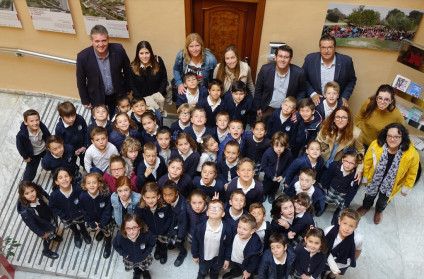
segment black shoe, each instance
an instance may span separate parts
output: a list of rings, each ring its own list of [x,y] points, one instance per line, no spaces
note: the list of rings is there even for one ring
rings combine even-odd
[[[171,250],[175,249],[175,245],[171,243],[170,242],[167,246],[168,251],[169,250]]]
[[[111,253],[111,238],[109,237],[107,238],[105,238],[105,245],[104,249],[103,256],[105,259],[109,258]]]
[[[59,235],[56,235],[56,237],[52,239],[55,241],[59,243],[63,241],[63,237]]]
[[[95,237],[96,241],[98,241],[98,242],[102,240],[104,236],[104,233],[101,231],[99,231]]]
[[[50,250],[46,250],[48,251],[42,251],[42,255],[46,257],[51,259],[55,259],[59,258],[59,257],[58,253],[54,252]]]
[[[225,274],[224,274],[222,278],[225,279],[230,279],[241,276],[242,274],[241,269],[240,272],[238,272],[234,269],[231,269],[230,271]]]
[[[269,196],[268,194],[268,201],[271,205],[275,199],[275,195],[274,194],[270,194]]]
[[[174,266],[177,267],[181,266],[183,263],[185,259],[186,256],[188,256],[180,253],[179,254],[176,259],[174,263]]]
[[[339,218],[338,214],[334,214],[331,221],[331,225],[336,225],[338,222],[338,218]]]
[[[90,235],[87,231],[87,233],[83,233],[82,235],[83,239],[86,244],[91,244],[92,240]]]
[[[167,261],[168,256],[167,253],[167,249],[164,243],[160,250],[159,254],[160,258],[160,262],[161,264],[165,264]]]
[[[133,272],[133,279],[141,279],[141,275],[143,275],[141,273],[137,273]]]
[[[160,251],[159,253],[160,247],[159,248],[157,244],[155,250],[154,254],[154,258],[155,260],[159,260],[160,258]]]
[[[204,279],[205,277],[206,276],[199,274],[201,273],[198,273],[197,278],[198,279]]]
[[[79,233],[78,235],[74,234],[74,243],[77,248],[81,248],[82,244],[82,241],[81,236]]]
[[[142,270],[143,279],[151,279],[151,276],[148,270],[144,270],[143,272]]]

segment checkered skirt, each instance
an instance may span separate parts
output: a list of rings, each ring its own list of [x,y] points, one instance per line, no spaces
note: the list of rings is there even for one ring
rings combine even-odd
[[[80,224],[85,222],[83,216],[84,215],[81,215],[76,218],[68,220],[65,220],[61,219],[62,224],[63,222],[64,228],[64,229],[68,229],[71,225],[75,225]]]
[[[111,221],[105,226],[106,227],[100,228],[98,229],[103,232],[105,234],[112,235],[114,231],[115,226],[115,222]],[[91,231],[98,231],[95,229],[91,228]]]
[[[135,263],[131,262],[124,258],[123,260],[125,268],[126,271],[130,271],[137,267],[143,271],[148,270],[152,264],[153,260],[153,257],[150,253],[143,261]]]
[[[344,205],[346,193],[341,193],[330,187],[328,190],[328,192],[325,198],[325,202],[328,203],[332,203],[336,205],[339,208],[343,209],[344,207]]]

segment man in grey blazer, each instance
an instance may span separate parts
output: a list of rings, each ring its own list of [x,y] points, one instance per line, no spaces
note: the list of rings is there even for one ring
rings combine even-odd
[[[129,59],[123,46],[117,43],[109,43],[108,31],[103,25],[97,25],[92,28],[90,35],[92,45],[78,53],[77,58],[77,65],[76,69],[77,85],[81,101],[85,108],[90,109],[95,106],[101,104],[106,104],[109,109],[109,114],[111,118],[114,113],[116,105],[116,96],[123,95],[130,93],[130,78],[131,72]]]
[[[280,108],[283,101],[286,97],[291,96],[298,100],[304,98],[306,90],[305,77],[302,69],[299,67],[290,63],[292,61],[293,51],[291,47],[287,45],[282,45],[275,51],[275,61],[267,64],[263,65],[257,77],[254,100],[254,106],[258,116],[263,118],[262,119],[265,123],[274,110]]]
[[[336,81],[340,87],[340,94],[339,96],[343,105],[348,107],[348,101],[354,89],[357,80],[353,64],[352,58],[348,56],[336,52],[336,42],[335,38],[328,34],[321,37],[319,42],[320,52],[312,53],[307,55],[302,68],[303,68],[306,77],[307,97],[311,97],[316,106],[320,103],[320,97],[322,97],[325,84],[330,81]]]

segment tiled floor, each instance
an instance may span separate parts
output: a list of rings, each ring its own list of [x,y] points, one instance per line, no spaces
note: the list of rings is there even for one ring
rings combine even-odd
[[[357,267],[348,271],[344,278],[359,278],[363,279],[370,278],[376,279],[419,278],[424,274],[424,211],[422,207],[424,199],[424,184],[422,178],[407,198],[398,195],[388,207],[384,213],[384,218],[381,224],[377,226],[373,224],[373,209],[361,220],[358,231],[364,235],[364,250],[357,263]],[[22,112],[29,108],[34,108],[42,112],[46,103],[46,98],[52,98],[48,96],[33,96],[5,93],[0,93],[0,115],[1,119],[0,126],[0,144],[1,148],[0,153],[0,182],[0,206],[6,202],[7,195],[13,182],[13,175],[20,166],[21,159],[15,147],[15,136],[19,128]],[[176,268],[172,265],[177,253],[170,250],[168,263],[164,266],[154,260],[151,272],[153,278],[196,278],[197,268],[189,256],[181,267]],[[120,257],[117,258],[112,278],[131,278],[132,274],[124,271],[123,265]],[[317,219],[318,225],[324,229],[330,222],[332,208],[330,207],[324,215]],[[48,279],[53,277],[25,272],[17,271],[15,279],[26,278],[44,278]],[[358,207],[364,194],[361,188],[352,204],[353,209]],[[55,276],[54,278],[67,278]],[[266,203],[268,210],[270,205]]]

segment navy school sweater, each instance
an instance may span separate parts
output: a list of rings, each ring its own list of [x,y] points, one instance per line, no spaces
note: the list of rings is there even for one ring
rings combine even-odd
[[[208,91],[207,89],[200,85],[198,86],[199,92],[199,96],[198,101],[196,106],[201,103],[209,96]],[[179,107],[180,106],[185,103],[188,103],[188,100],[186,94],[178,94],[176,102],[176,106],[177,110]]]
[[[76,158],[74,155],[74,150],[73,146],[68,144],[64,144],[64,152],[61,158],[54,158],[50,151],[47,151],[41,162],[41,165],[44,170],[52,171],[53,172],[58,168],[62,167],[67,169],[69,170],[71,174],[75,174],[78,168],[78,167],[76,163]]]
[[[187,202],[187,215],[188,213],[189,223],[188,232],[193,238],[194,234],[194,231],[197,225],[202,222],[208,219],[207,214],[206,216],[207,206],[205,208],[201,213],[196,213],[192,208],[188,201]]]
[[[225,209],[225,215],[223,219],[230,227],[233,234],[233,235],[237,234],[238,221],[239,219],[236,220],[231,216],[229,211],[230,211],[231,206],[228,203],[228,205]],[[240,217],[243,215],[248,213],[249,212],[245,209],[243,209],[242,215],[240,215]]]
[[[17,212],[21,215],[22,219],[31,231],[35,233],[39,237],[43,236],[46,232],[55,231],[55,227],[51,225],[50,220],[55,217],[51,210],[49,216],[40,215],[36,208],[30,206],[26,206],[18,202],[17,205]],[[44,207],[44,209],[49,209],[48,204],[44,201],[48,201],[49,195],[43,189],[43,198],[39,200],[40,205]]]
[[[114,129],[109,136],[109,142],[113,144],[114,144],[118,151],[119,153],[123,144],[123,143],[127,137],[127,136],[123,134],[118,130]],[[140,131],[130,128],[128,137],[132,137],[140,141],[140,142],[143,147],[144,142],[143,142],[139,132]]]
[[[223,155],[226,144],[231,140],[235,140],[234,139],[229,132],[227,136],[219,145],[219,150],[217,156],[217,161],[218,161],[223,158]],[[243,154],[245,146],[245,139],[244,132],[242,136],[241,134],[240,147],[240,154]]]
[[[225,260],[230,261],[231,257],[231,253],[232,249],[231,249],[233,238],[234,238],[230,227],[225,221],[222,221],[223,226],[220,241],[218,256],[218,265],[223,265]],[[196,226],[192,240],[191,251],[193,258],[198,258],[203,261],[205,253],[204,248],[205,237],[207,222],[209,220],[205,220]]]
[[[273,149],[273,147],[269,147],[263,154],[261,162],[262,170],[264,171],[266,178],[272,179],[279,176],[285,176],[287,168],[289,167],[292,162],[292,154],[290,150],[286,149],[284,151],[279,158]]]
[[[295,133],[295,131],[297,124],[291,120],[291,116],[283,123],[281,123],[281,117],[280,119],[281,111],[281,107],[273,112],[268,120],[267,127],[267,134],[266,134],[269,139],[271,139],[273,135],[277,132],[282,132],[288,135],[290,140],[292,138]]]
[[[64,140],[65,144],[69,144],[73,146],[75,150],[83,147],[88,147],[88,138],[87,134],[88,132],[87,128],[87,124],[84,118],[80,115],[76,113],[76,118],[74,124],[65,128],[62,118],[59,118],[59,121],[56,126],[55,131],[55,135],[59,136]]]
[[[337,246],[333,248],[334,242],[337,237],[339,230],[339,226],[337,223],[327,234],[325,237],[331,254],[333,255],[337,263],[347,264],[347,259],[350,259],[350,267],[356,267],[356,261],[355,257],[356,247],[354,237],[354,232],[350,235],[346,237]]]
[[[252,127],[256,119],[256,112],[253,105],[253,98],[249,95],[247,93],[245,97],[237,106],[234,100],[230,91],[223,95],[222,99],[224,103],[224,106],[223,110],[227,112],[230,117],[230,121],[236,119],[243,121],[243,127],[245,130],[247,123]]]
[[[303,153],[306,148],[306,144],[317,137],[322,120],[321,115],[316,111],[315,111],[313,120],[306,122],[301,118],[300,114],[297,113],[297,117],[298,121],[295,130],[295,132],[290,139],[290,146],[294,157],[298,157],[299,153]]]
[[[317,253],[310,258],[310,252],[306,250],[302,243],[300,243],[296,246],[295,253],[296,257],[292,267],[301,275],[304,274],[310,276],[314,278],[320,278],[321,272],[323,271],[328,255],[320,252]]]
[[[217,164],[217,168],[218,178],[219,179],[224,182],[224,184],[228,183],[237,176],[237,164],[230,169],[227,164],[225,158],[221,158],[221,160],[218,160]],[[228,180],[228,172],[230,172],[231,178],[231,180]]]
[[[134,263],[142,262],[149,255],[150,255],[156,243],[156,240],[151,231],[148,231],[144,233],[140,233],[135,242],[134,242],[127,238],[123,237],[119,230],[116,236],[113,240],[113,246],[117,253],[127,260]]]
[[[211,127],[211,128],[216,127],[216,117],[219,112],[224,111],[225,105],[223,100],[221,98],[221,103],[216,107],[214,111],[212,111],[212,109],[208,102],[207,98],[209,96],[205,96],[207,97],[205,98],[197,103],[196,107],[199,107],[204,109],[206,113],[206,126]]]
[[[292,265],[295,259],[295,255],[294,250],[289,244],[286,251],[286,263],[285,261],[286,271],[284,277],[277,277],[277,266],[274,260],[273,255],[270,249],[267,249],[262,256],[261,259],[258,270],[258,274],[257,279],[289,279],[289,274],[291,270]]]
[[[148,133],[144,130],[140,132],[140,138],[141,138],[143,143],[151,142],[156,143],[157,143],[157,141],[156,134],[152,135]]]
[[[341,171],[342,163],[341,161],[335,161],[330,163],[329,167],[324,173],[322,178],[323,188],[326,189],[332,188],[337,191],[341,193],[347,193],[350,187],[358,187],[358,183],[354,182],[354,178],[356,170],[355,168],[349,175],[343,176],[343,172]]]
[[[137,168],[137,174],[136,185],[139,190],[148,182],[157,182],[159,178],[160,178],[167,173],[167,167],[163,158],[159,155],[158,155],[156,160],[160,161],[158,168],[156,170],[156,177],[151,173],[150,175],[146,177],[145,174],[147,167],[145,164],[144,159],[143,161],[142,159]]]
[[[324,209],[325,201],[325,193],[321,188],[317,182],[313,185],[313,186],[315,190],[312,195],[311,200],[311,202],[315,208],[316,211],[319,212]],[[293,197],[296,195],[295,184],[299,181],[299,177],[295,177],[295,178],[289,186],[289,187],[284,190],[284,191],[288,196]]]
[[[193,188],[192,179],[189,175],[183,173],[177,183],[178,190],[180,194],[181,194],[186,198],[188,197],[191,192]],[[158,183],[160,189],[161,189],[165,182],[169,180],[169,178],[168,174],[166,174],[159,178]]]
[[[154,214],[148,206],[144,208],[137,207],[135,210],[135,213],[141,216],[151,232],[156,236],[161,235],[167,235],[172,223],[173,217],[171,206],[167,205],[161,208],[156,208]]]
[[[92,228],[96,228],[95,222],[99,223],[99,227],[102,228],[106,226],[111,220],[112,214],[112,208],[110,200],[110,194],[103,196],[99,194],[94,200],[87,191],[82,191],[80,195],[80,208],[83,214],[84,218],[88,225]]]
[[[98,126],[95,120],[93,118],[93,120],[90,124],[87,129],[87,141],[89,145],[91,142],[90,133],[93,128]],[[109,136],[113,129],[113,125],[111,121],[109,120],[107,120],[105,128],[107,131],[108,136]]]
[[[185,198],[180,194],[179,193],[178,201],[174,208],[171,206],[173,214],[172,215],[173,219],[172,220],[172,224],[169,232],[170,236],[172,236],[176,235],[178,240],[179,239],[184,240],[186,236],[188,227],[188,226],[187,203]]]
[[[177,149],[175,149],[171,151],[170,161],[174,158],[179,158],[184,161],[184,173],[188,175],[192,178],[195,176],[196,170],[198,164],[200,159],[200,155],[197,151],[193,151],[193,153],[184,160]]]
[[[243,157],[247,157],[254,161],[255,163],[260,162],[261,162],[261,158],[263,158],[264,153],[270,146],[270,142],[268,138],[266,137],[265,136],[261,142],[256,142],[253,137],[253,132],[251,131],[246,131],[244,136],[245,140],[244,145],[245,147],[243,151]]]
[[[316,163],[314,167],[312,167],[311,162],[307,154],[305,154],[301,156],[294,159],[294,160],[289,166],[286,172],[285,183],[285,184],[290,185],[292,182],[294,177],[298,176],[301,169],[308,167],[310,167],[316,170],[317,174],[316,181],[320,181],[323,165],[324,167],[324,161],[321,156],[318,158]]]
[[[246,196],[246,202],[245,209],[249,209],[250,205],[253,203],[257,202],[262,203],[263,199],[263,187],[262,183],[255,179],[254,180],[255,184],[254,188],[250,190],[245,194]],[[237,189],[237,184],[238,178],[234,178],[228,185],[226,195],[226,202],[227,204],[230,199],[231,193],[235,190]]]
[[[291,231],[296,233],[296,237],[299,236],[303,236],[310,227],[311,225],[315,225],[315,223],[312,216],[309,212],[305,211],[302,217],[296,217],[294,218],[293,223],[290,229]]]
[[[16,137],[16,144],[18,151],[23,158],[26,159],[34,156],[33,147],[29,138],[29,132],[27,126],[22,122],[20,129]],[[40,127],[42,134],[43,132],[42,138],[45,143],[47,139],[50,135],[51,135],[47,127],[41,122],[40,123]]]
[[[72,220],[82,216],[81,211],[79,207],[79,197],[81,193],[81,189],[80,184],[76,183],[72,185],[72,192],[68,199],[59,189],[53,190],[50,196],[49,202],[49,206],[55,214],[64,220]]]
[[[246,245],[243,251],[244,259],[242,263],[242,271],[246,270],[248,272],[252,274],[253,273],[257,270],[260,260],[260,256],[263,251],[263,245],[259,237],[256,233],[254,233],[249,240]]]
[[[138,128],[138,131],[141,133],[144,129],[141,122],[138,120],[134,113],[135,112],[131,112],[131,114],[130,118],[134,121]],[[157,119],[157,121],[156,121],[158,126],[162,126],[163,124],[163,119],[161,114],[158,110],[154,109],[154,111],[153,111]]]
[[[215,178],[215,185],[213,186],[209,186],[201,185],[201,176],[195,176],[193,180],[193,185],[194,189],[199,189],[204,191],[206,195],[210,197],[212,199],[216,192],[217,193],[219,194],[219,199],[223,201],[224,203],[225,199],[225,191],[224,184],[221,179],[217,178],[216,180]]]
[[[192,125],[191,125],[187,127],[182,131],[190,135],[198,145],[198,151],[200,146],[200,145],[197,141],[197,137],[195,133]],[[204,127],[206,128],[204,134],[201,136],[205,135],[209,135],[214,136],[214,135],[216,131],[217,130],[212,127],[206,126]]]

